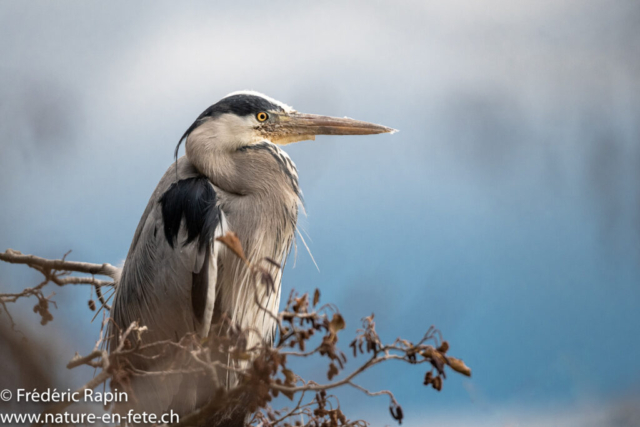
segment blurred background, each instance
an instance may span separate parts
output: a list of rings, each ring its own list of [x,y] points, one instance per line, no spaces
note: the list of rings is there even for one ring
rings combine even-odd
[[[437,325],[451,345],[451,352],[473,368],[472,379],[451,375],[440,394],[421,385],[422,367],[391,365],[371,371],[360,383],[373,389],[391,388],[403,406],[408,426],[640,426],[640,341],[640,142],[640,3],[634,0],[513,1],[281,2],[39,2],[0,2],[0,246],[55,259],[72,249],[69,259],[120,264],[125,257],[137,223],[157,182],[171,162],[176,142],[201,111],[233,90],[259,90],[304,112],[353,117],[398,128],[400,134],[368,137],[322,137],[285,148],[298,166],[308,216],[300,220],[319,271],[302,245],[287,266],[283,293],[321,289],[323,302],[334,302],[345,311],[350,333],[359,326],[359,319],[374,312],[381,337],[418,339],[430,325]],[[54,378],[47,379],[60,389],[82,385],[93,371],[68,372],[63,367],[76,351],[85,354],[93,348],[100,326],[87,307],[89,289],[56,288],[54,321],[41,327],[31,300],[12,308],[19,329],[38,338]],[[392,424],[386,398],[368,398],[347,390],[341,394],[344,412],[379,425]],[[23,266],[0,265],[0,288],[4,293],[37,284],[40,277]],[[17,357],[12,344],[0,351],[2,358]],[[9,319],[1,313],[0,322],[6,329]]]

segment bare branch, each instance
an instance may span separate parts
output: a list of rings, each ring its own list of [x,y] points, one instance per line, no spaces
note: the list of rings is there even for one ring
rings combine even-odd
[[[26,254],[8,248],[4,253],[0,253],[0,260],[14,264],[23,264],[40,272],[44,277],[44,281],[32,288],[25,288],[21,293],[6,293],[0,294],[0,304],[8,316],[13,328],[15,324],[5,303],[14,302],[21,298],[35,296],[38,300],[38,304],[34,307],[34,311],[41,315],[43,325],[54,319],[48,309],[51,296],[46,297],[42,290],[48,283],[52,282],[58,286],[73,285],[89,285],[93,287],[100,302],[104,308],[111,309],[103,296],[102,288],[107,287],[112,289],[122,270],[108,263],[98,264],[70,261],[65,260],[68,253],[64,255],[62,259],[52,260]],[[94,275],[110,276],[115,281],[110,281],[95,279]],[[72,272],[88,274],[93,276],[68,276]],[[95,304],[91,301],[89,305],[91,309],[95,309]]]
[[[100,264],[96,264],[83,262],[67,261],[63,259],[57,260],[51,260],[31,255],[22,254],[21,252],[10,249],[7,249],[4,253],[0,253],[0,260],[14,264],[25,264],[32,268],[36,268],[42,271],[47,270],[51,270],[82,273],[108,276],[115,279],[120,275],[120,269],[108,263]]]
[[[295,424],[310,426],[366,426],[365,421],[349,421],[341,410],[339,400],[326,392],[345,386],[352,387],[369,396],[387,395],[390,399],[389,411],[394,419],[400,423],[405,415],[391,390],[371,391],[353,382],[361,374],[376,365],[396,360],[412,365],[430,364],[422,383],[438,391],[442,389],[446,366],[459,373],[470,376],[472,371],[459,359],[447,355],[450,346],[435,327],[431,326],[417,343],[399,338],[390,344],[384,344],[376,332],[373,315],[363,318],[361,327],[350,345],[354,358],[365,356],[364,360],[352,370],[346,371],[347,358],[338,346],[338,335],[347,326],[337,307],[331,304],[319,305],[320,293],[316,290],[311,299],[308,294],[299,295],[292,291],[282,311],[276,315],[262,304],[259,295],[275,291],[270,271],[279,266],[271,260],[264,260],[266,265],[256,265],[246,258],[238,239],[231,236],[220,240],[242,259],[254,278],[255,305],[275,322],[278,333],[275,347],[261,336],[258,343],[247,349],[247,336],[258,332],[251,328],[241,328],[224,315],[212,329],[219,332],[202,341],[194,332],[178,339],[147,342],[140,338],[147,328],[134,322],[118,334],[115,347],[108,352],[100,347],[100,343],[112,338],[101,335],[93,351],[85,356],[76,355],[67,365],[68,370],[84,365],[99,369],[99,373],[76,392],[82,393],[112,379],[112,387],[117,384],[132,392],[129,380],[136,377],[160,377],[180,375],[206,375],[212,384],[222,384],[218,379],[220,372],[234,373],[240,381],[231,389],[219,388],[208,402],[192,413],[182,417],[178,425],[216,424],[215,418],[220,412],[247,411],[252,414],[251,426],[280,427]],[[41,315],[43,324],[52,319],[48,309],[51,299],[43,294],[43,287],[52,282],[59,286],[72,285],[88,285],[93,287],[103,306],[108,308],[102,294],[103,287],[112,288],[121,271],[109,264],[95,264],[66,261],[66,256],[59,260],[50,260],[7,249],[0,257],[2,261],[26,265],[39,271],[45,277],[42,282],[19,293],[0,294],[0,306],[8,313],[6,304],[24,297],[34,296],[39,300],[33,310]],[[328,364],[328,382],[322,384],[304,380],[289,367],[286,361],[315,356]],[[176,358],[159,370],[141,369],[135,358],[149,361],[168,357]],[[281,393],[296,403],[293,408],[273,409],[269,403]],[[61,402],[46,411],[58,414],[73,402]],[[72,271],[92,275],[87,277],[69,276]],[[93,275],[110,276],[114,281],[96,279]],[[304,350],[312,342],[312,350]]]

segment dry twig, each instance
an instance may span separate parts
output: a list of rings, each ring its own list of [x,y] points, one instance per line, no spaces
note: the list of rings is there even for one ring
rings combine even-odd
[[[447,355],[449,346],[435,327],[430,327],[422,338],[416,343],[400,338],[389,344],[383,343],[376,331],[373,315],[362,319],[362,326],[350,344],[354,359],[363,359],[356,367],[347,372],[347,356],[338,348],[339,335],[346,327],[345,320],[334,305],[319,306],[320,292],[316,290],[311,299],[308,294],[298,295],[292,291],[283,310],[277,315],[264,308],[256,297],[256,304],[275,320],[278,330],[275,346],[261,340],[254,348],[246,348],[246,335],[255,331],[239,329],[225,318],[217,329],[224,332],[203,342],[193,335],[187,335],[177,342],[168,340],[141,345],[140,336],[147,328],[134,322],[120,334],[117,347],[109,353],[100,348],[102,336],[91,353],[85,356],[76,355],[66,367],[70,369],[84,365],[101,370],[94,378],[78,390],[92,389],[110,379],[126,388],[131,376],[161,376],[195,374],[207,375],[212,384],[218,384],[218,370],[232,372],[239,377],[239,386],[230,390],[219,389],[209,403],[183,418],[178,425],[195,425],[208,420],[212,414],[227,406],[241,404],[253,414],[249,424],[268,427],[297,425],[320,426],[364,426],[366,422],[349,420],[342,411],[338,400],[327,392],[345,386],[352,387],[370,396],[389,396],[391,416],[400,423],[404,416],[402,408],[390,390],[371,391],[353,382],[363,373],[373,366],[392,360],[399,360],[411,365],[428,364],[423,383],[440,392],[446,374],[445,367],[468,376],[472,372],[461,360]],[[109,264],[92,264],[58,260],[49,260],[8,250],[0,258],[7,262],[27,265],[41,272],[46,279],[36,286],[15,294],[0,294],[0,303],[8,314],[5,304],[34,295],[38,298],[38,311],[45,321],[49,299],[43,296],[42,290],[50,281],[58,285],[83,284],[94,286],[97,292],[105,286],[113,286],[113,282],[95,279],[92,275],[102,275],[117,280],[121,271]],[[327,382],[322,384],[305,380],[294,372],[290,360],[316,356],[327,365]],[[269,270],[246,259],[238,239],[232,234],[219,239],[244,261],[254,278],[255,286],[266,286],[270,291],[274,283]],[[150,372],[136,369],[127,361],[131,357],[155,358],[166,356],[170,350],[177,357],[170,370]],[[296,403],[292,408],[274,409],[269,403],[281,393]],[[211,356],[213,351],[226,353],[230,359],[249,363],[222,363]],[[66,402],[50,408],[48,412],[57,413],[69,406]],[[69,276],[69,272],[88,273],[91,277]],[[100,301],[106,306],[102,294],[98,293]],[[260,260],[272,264],[272,260]]]

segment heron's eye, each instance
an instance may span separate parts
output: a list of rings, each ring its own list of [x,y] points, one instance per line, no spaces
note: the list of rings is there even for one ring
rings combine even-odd
[[[256,116],[256,117],[259,122],[263,122],[267,120],[268,118],[268,114],[265,112],[259,112]]]

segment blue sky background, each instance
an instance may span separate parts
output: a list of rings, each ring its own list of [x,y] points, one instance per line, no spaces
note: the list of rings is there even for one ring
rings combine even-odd
[[[121,263],[150,194],[170,163],[177,140],[202,110],[233,90],[256,89],[306,112],[353,117],[401,129],[399,134],[368,137],[323,137],[286,148],[298,167],[309,217],[300,219],[319,272],[302,246],[285,273],[284,292],[322,290],[323,299],[348,311],[347,326],[354,331],[360,318],[374,312],[383,338],[418,338],[432,323],[440,328],[456,354],[474,369],[472,379],[450,377],[439,394],[421,386],[421,369],[396,364],[373,371],[360,382],[373,388],[391,388],[404,406],[407,425],[424,425],[426,416],[436,417],[435,425],[638,425],[623,420],[640,393],[639,341],[640,271],[640,6],[635,1],[452,1],[444,2],[262,3],[244,2],[222,5],[206,2],[1,2],[0,7],[0,247],[57,258],[71,248],[73,260]],[[66,288],[57,292],[56,321],[40,328],[28,302],[15,314],[24,327],[62,345],[61,361],[92,348],[98,328],[85,304],[90,292]],[[386,402],[345,392],[343,402],[353,417],[364,417],[376,425],[391,424]],[[0,289],[19,289],[39,278],[22,267],[0,265]],[[78,386],[90,371],[71,377]]]

